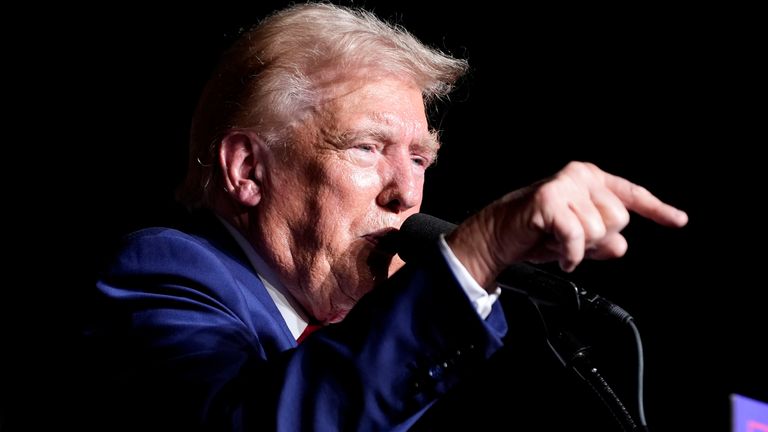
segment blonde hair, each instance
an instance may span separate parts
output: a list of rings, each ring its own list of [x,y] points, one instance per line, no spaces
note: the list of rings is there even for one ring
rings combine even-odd
[[[383,22],[370,12],[322,3],[309,3],[294,6],[275,13],[241,36],[224,55],[204,90],[193,118],[187,176],[177,193],[178,200],[190,207],[206,206],[211,185],[215,182],[215,156],[220,141],[226,132],[234,128],[256,128],[268,146],[286,140],[287,125],[302,118],[319,97],[318,71],[330,71],[337,78],[362,69],[398,74],[412,80],[421,90],[426,103],[447,95],[456,81],[467,69],[466,61],[453,58],[424,45],[403,28]]]

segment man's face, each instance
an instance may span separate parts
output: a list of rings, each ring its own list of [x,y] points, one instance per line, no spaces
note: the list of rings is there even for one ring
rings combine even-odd
[[[425,170],[435,159],[438,143],[428,129],[421,92],[412,82],[391,78],[380,78],[375,80],[346,82],[329,89],[309,120],[298,127],[293,141],[284,149],[278,149],[266,177],[268,183],[264,198],[258,207],[260,226],[265,247],[261,252],[269,257],[289,291],[315,319],[326,322],[341,320],[359,298],[403,265],[399,258],[377,246],[378,239],[388,231],[398,228],[407,217],[419,211],[422,197]]]

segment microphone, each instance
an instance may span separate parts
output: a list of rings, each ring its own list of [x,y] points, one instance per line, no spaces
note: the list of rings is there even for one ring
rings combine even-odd
[[[618,319],[625,323],[633,319],[626,311],[609,301],[595,294],[588,293],[569,280],[525,263],[515,263],[507,267],[497,279],[497,283],[502,289],[526,296],[537,305],[563,308],[567,311],[576,312],[587,310],[595,310]],[[398,232],[392,232],[396,237],[393,241],[400,257],[406,262],[419,262],[432,255],[429,251],[443,234],[447,235],[455,229],[456,225],[433,216],[422,213],[417,213],[406,219]]]

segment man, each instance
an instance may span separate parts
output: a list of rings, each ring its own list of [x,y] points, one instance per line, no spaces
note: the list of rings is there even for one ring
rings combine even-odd
[[[405,265],[381,240],[420,209],[425,170],[435,159],[440,142],[427,123],[424,103],[445,96],[467,64],[421,45],[410,34],[383,23],[369,14],[325,4],[305,4],[280,11],[243,36],[226,54],[203,94],[193,121],[188,176],[178,195],[195,212],[185,229],[153,228],[129,235],[117,258],[97,283],[104,308],[90,336],[107,356],[105,366],[117,380],[109,385],[124,397],[111,403],[139,428],[238,430],[404,430],[413,425],[434,402],[482,365],[502,344],[507,324],[497,300],[496,276],[511,263],[557,261],[565,271],[572,271],[585,257],[602,259],[622,256],[628,246],[620,233],[633,211],[664,225],[684,226],[688,216],[665,204],[644,189],[587,163],[571,163],[550,179],[504,196],[476,214],[438,242],[423,263]],[[306,330],[326,326],[309,337]]]

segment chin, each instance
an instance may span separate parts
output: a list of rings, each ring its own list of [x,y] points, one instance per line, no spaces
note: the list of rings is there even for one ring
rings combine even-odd
[[[328,324],[337,323],[343,320],[352,309],[356,303],[356,301],[353,303],[340,305],[336,305],[323,321]]]

